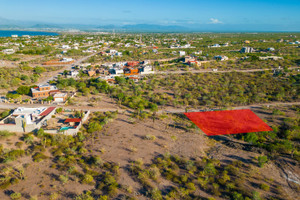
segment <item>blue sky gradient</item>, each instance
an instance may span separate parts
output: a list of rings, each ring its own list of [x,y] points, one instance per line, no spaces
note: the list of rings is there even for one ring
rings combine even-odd
[[[194,27],[211,24],[218,26],[243,26],[247,25],[254,26],[264,26],[285,27],[292,26],[299,30],[300,28],[300,0],[211,0],[209,1],[195,0],[116,0],[112,1],[94,0],[0,0],[0,17],[9,19],[18,20],[38,21],[50,23],[58,23],[62,24],[66,23],[79,24],[97,24],[101,25],[110,24],[116,24],[120,25],[131,24],[139,24],[143,23],[148,24],[175,25]]]

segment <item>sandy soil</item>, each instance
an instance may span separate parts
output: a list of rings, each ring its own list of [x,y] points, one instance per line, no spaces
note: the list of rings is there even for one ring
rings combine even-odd
[[[252,164],[248,171],[252,176],[246,179],[245,187],[252,191],[258,190],[263,197],[275,191],[279,185],[282,189],[286,199],[297,199],[299,195],[292,185],[292,181],[300,175],[300,171],[299,163],[284,157],[280,157],[273,162],[267,163],[263,169],[256,166],[256,158],[265,152],[256,148],[249,148],[249,144],[240,141],[227,136],[213,137],[207,137],[199,130],[186,129],[184,123],[188,123],[188,119],[181,121],[177,120],[180,115],[170,115],[166,118],[157,120],[153,122],[152,119],[140,120],[131,117],[131,113],[124,111],[123,113],[119,113],[116,119],[104,126],[103,130],[95,135],[95,140],[90,140],[84,145],[92,154],[101,156],[104,161],[118,163],[120,166],[120,178],[117,183],[133,187],[133,195],[138,194],[137,199],[147,199],[140,194],[141,186],[130,174],[129,168],[133,160],[142,159],[145,164],[150,164],[156,156],[167,153],[180,155],[184,157],[196,159],[206,156],[220,160],[222,164],[228,164],[238,160],[246,164]],[[30,164],[26,171],[26,179],[4,191],[0,191],[0,199],[3,200],[9,199],[7,195],[11,190],[22,193],[24,197],[37,196],[39,200],[48,199],[48,195],[53,192],[58,192],[62,197],[59,199],[70,199],[85,190],[93,189],[88,185],[82,185],[75,180],[71,180],[65,185],[57,181],[57,177],[62,173],[50,167],[52,164],[49,159],[35,164],[30,157],[24,157],[11,165],[15,166],[26,163]],[[280,118],[294,116],[290,111],[290,107],[281,107],[282,110],[286,109],[286,116],[271,117],[272,110],[258,108],[253,111],[263,119],[267,119],[269,124],[276,124]],[[14,148],[14,144],[22,134],[11,137],[6,143],[6,148]],[[268,183],[271,187],[270,192],[266,192],[257,188],[263,182]],[[163,181],[158,184],[161,189],[170,184],[168,181]],[[144,138],[147,135],[155,136],[156,140],[148,140]],[[110,106],[112,102],[105,98],[106,106]],[[210,197],[205,192],[199,191],[203,197]],[[51,155],[48,151],[47,155]]]

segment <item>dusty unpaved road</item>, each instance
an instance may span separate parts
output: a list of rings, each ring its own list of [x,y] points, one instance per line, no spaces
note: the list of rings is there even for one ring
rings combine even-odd
[[[248,109],[265,106],[271,106],[288,105],[300,105],[300,102],[271,102],[269,103],[255,104],[239,106],[232,106],[231,108],[235,110],[244,109]],[[160,113],[164,113],[162,112],[171,113],[183,113],[187,111],[190,112],[196,112],[205,111],[202,109],[193,109],[171,108],[166,108],[157,112]],[[211,109],[209,110],[213,110],[215,109]]]
[[[192,73],[190,74],[205,73],[223,73],[238,72],[245,73],[254,72],[258,72],[272,70],[274,69],[268,69],[264,68],[266,69],[253,69],[237,70],[239,69],[233,70],[224,70],[212,71],[212,69],[206,70],[199,70],[181,71],[163,71],[155,72],[155,74],[185,74]],[[300,69],[300,67],[290,67],[289,70],[296,69]]]
[[[130,109],[117,107],[117,103],[115,107],[104,107],[106,106],[101,107],[101,105],[97,106],[98,107],[86,106],[66,105],[67,106],[62,105],[48,104],[24,104],[4,103],[0,103],[0,109],[13,109],[19,107],[53,107],[51,106],[58,107],[62,107],[66,109],[71,109],[82,110],[87,111],[88,110],[92,112],[98,112],[117,111],[121,112],[128,111],[133,111]],[[255,104],[239,106],[232,106],[231,108],[235,110],[242,109],[248,109],[265,106],[277,106],[281,105],[285,106],[290,105],[300,105],[300,102],[271,102],[269,103]],[[177,108],[170,107],[161,109],[157,112],[158,114],[165,113],[183,113],[187,111],[190,112],[197,112],[204,111],[204,109],[191,109]],[[215,108],[211,109],[209,110],[215,110],[213,109]]]
[[[91,57],[99,53],[97,52],[95,53],[94,53],[90,55],[84,57],[80,59],[79,59],[73,63],[71,64],[66,65],[61,69],[57,71],[56,71],[54,75],[45,79],[38,83],[38,85],[46,84],[47,83],[52,80],[53,80],[60,74],[65,70],[71,70],[73,66],[79,65],[80,64]]]

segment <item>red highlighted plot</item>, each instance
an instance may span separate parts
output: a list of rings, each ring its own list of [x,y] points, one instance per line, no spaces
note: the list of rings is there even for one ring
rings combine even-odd
[[[254,113],[249,109],[244,109],[242,110],[232,110],[218,111],[198,112],[184,113],[187,117],[201,129],[205,134],[209,136],[220,135],[232,134],[245,133],[253,132],[270,131],[274,130],[271,128],[264,122]]]

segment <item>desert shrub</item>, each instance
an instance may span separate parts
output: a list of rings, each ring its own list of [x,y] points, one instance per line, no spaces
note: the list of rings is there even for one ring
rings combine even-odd
[[[45,133],[43,129],[41,127],[37,132],[37,137],[41,137],[40,138],[46,135],[45,134]]]
[[[255,191],[253,193],[252,199],[255,200],[261,200],[261,198],[259,192]]]
[[[96,165],[100,167],[103,166],[104,163],[102,159],[98,156],[90,156],[92,157],[88,158],[87,163],[88,161],[88,164],[92,165]]]
[[[162,200],[163,198],[161,194],[161,191],[157,188],[152,188],[154,189],[150,190],[149,195],[151,199],[156,200]]]
[[[16,134],[8,131],[0,131],[0,139],[6,138],[12,136]]]
[[[22,197],[21,193],[15,192],[11,194],[10,197],[12,200],[16,200],[21,198]]]
[[[258,139],[258,137],[256,133],[247,133],[244,140],[247,142],[251,143],[252,144],[256,144],[256,143]]]
[[[29,134],[25,134],[23,138],[23,141],[27,144],[31,144],[34,140],[33,134],[31,133],[27,133]]]
[[[92,122],[90,123],[89,123],[88,127],[88,131],[89,133],[93,133],[97,131],[101,131],[102,130],[102,126],[97,122]]]
[[[60,175],[59,178],[60,181],[64,184],[65,184],[69,181],[69,177],[64,175]]]
[[[91,196],[90,192],[87,192],[87,193],[79,195],[75,197],[75,200],[93,200],[95,199]],[[99,199],[101,199],[100,197]]]
[[[277,109],[274,109],[272,113],[274,115],[285,115],[285,113]]]
[[[190,190],[191,191],[195,191],[196,189],[195,184],[191,182],[190,182],[186,184],[186,188]]]
[[[81,179],[82,183],[86,184],[89,184],[93,182],[94,180],[93,176],[90,175],[90,174],[86,174],[82,176],[82,181]]]
[[[215,175],[216,173],[217,172],[213,163],[210,162],[206,164],[204,168],[204,170],[205,174],[210,175]]]
[[[233,199],[234,200],[244,200],[243,195],[237,192],[234,192],[232,197]]]
[[[33,151],[38,152],[44,152],[46,149],[41,145],[36,145],[33,147]]]
[[[265,163],[269,162],[268,161],[268,157],[266,156],[259,156],[258,159],[258,165],[259,167],[263,167]]]
[[[147,134],[149,135],[147,135],[143,138],[147,140],[152,140],[152,141],[156,140],[156,137],[153,135]]]
[[[16,147],[21,148],[23,144],[23,142],[18,142],[14,145],[16,145]]]
[[[5,118],[6,117],[10,114],[10,110],[7,110],[1,113],[1,118]],[[2,132],[2,131],[1,130],[1,132]]]
[[[2,156],[4,157],[4,162],[7,162],[16,160],[18,158],[23,156],[24,154],[25,156],[25,151],[23,150],[12,150]]]
[[[149,174],[150,178],[154,179],[152,180],[157,180],[160,175],[160,170],[156,167],[151,167],[149,170]]]
[[[270,186],[266,184],[264,184],[264,183],[260,185],[260,188],[265,191],[269,191],[270,190]]]
[[[57,200],[59,197],[60,196],[56,193],[52,193],[49,198],[51,200]]]
[[[59,108],[57,108],[56,111],[57,113],[61,113],[63,110],[63,108],[61,107]]]
[[[228,165],[225,167],[225,171],[226,170],[233,175],[238,175],[239,171],[239,168],[236,167],[232,165]]]
[[[39,152],[35,153],[32,157],[34,162],[39,162],[44,161],[42,160],[49,158],[47,156]]]

